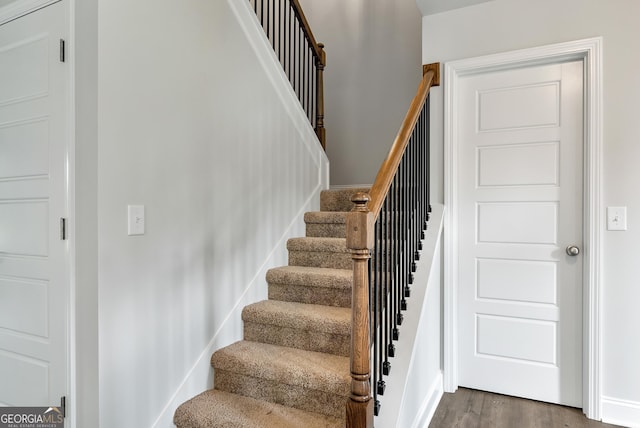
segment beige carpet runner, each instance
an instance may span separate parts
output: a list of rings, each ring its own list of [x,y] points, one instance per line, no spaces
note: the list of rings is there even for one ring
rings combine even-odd
[[[354,192],[368,189],[326,190],[321,195],[321,211],[305,213],[306,237],[288,240],[289,265],[272,269],[267,274],[269,300],[256,303],[245,307],[242,314],[244,325],[244,339],[214,353],[211,360],[214,371],[214,389],[205,392],[182,404],[173,416],[177,428],[302,428],[323,428],[344,427],[345,407],[350,388],[349,353],[350,342],[352,263],[345,241],[345,212],[351,209],[351,196]]]

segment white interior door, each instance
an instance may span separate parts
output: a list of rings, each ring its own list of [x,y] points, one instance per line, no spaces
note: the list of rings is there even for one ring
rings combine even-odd
[[[66,65],[60,61],[60,39],[65,38],[65,4],[60,2],[0,26],[0,405],[39,406],[60,404],[60,397],[67,394],[68,374],[68,298],[69,292],[67,243],[61,240],[59,224],[67,209],[66,182],[68,87]]]
[[[570,256],[565,250],[568,245],[582,246],[583,97],[583,62],[535,66],[461,77],[458,95],[459,114],[458,191],[458,313],[459,385],[467,387],[578,407],[582,407],[582,255]]]

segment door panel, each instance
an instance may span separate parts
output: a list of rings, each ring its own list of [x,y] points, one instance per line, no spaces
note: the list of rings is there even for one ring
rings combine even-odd
[[[60,240],[59,219],[66,216],[67,206],[66,187],[68,85],[66,65],[59,61],[59,42],[66,34],[66,3],[62,1],[0,26],[0,380],[0,405],[21,406],[45,406],[59,403],[61,396],[67,395],[68,373],[68,313],[69,291],[67,242]]]
[[[458,102],[460,106],[459,125],[458,227],[459,249],[458,271],[459,381],[462,386],[568,405],[581,407],[582,327],[582,298],[581,257],[569,257],[564,250],[567,245],[582,245],[583,66],[579,62],[528,67],[461,77]]]

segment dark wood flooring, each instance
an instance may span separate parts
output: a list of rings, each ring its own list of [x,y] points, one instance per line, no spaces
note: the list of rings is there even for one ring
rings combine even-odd
[[[587,419],[580,409],[556,405],[480,391],[459,388],[454,395],[445,393],[428,428],[595,428],[618,427],[614,425],[606,424]]]

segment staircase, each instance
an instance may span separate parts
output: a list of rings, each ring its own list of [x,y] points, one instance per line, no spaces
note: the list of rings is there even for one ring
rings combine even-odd
[[[353,275],[351,254],[346,247],[345,213],[352,208],[351,196],[356,192],[369,189],[332,190],[321,192],[321,212],[305,213],[306,237],[288,240],[289,265],[272,269],[267,274],[269,300],[256,303],[245,307],[242,314],[244,325],[244,339],[214,353],[211,360],[214,371],[214,389],[205,392],[182,404],[175,412],[174,421],[178,428],[212,428],[216,427],[261,428],[329,428],[345,426],[345,408],[350,392],[350,366],[351,288]]]

